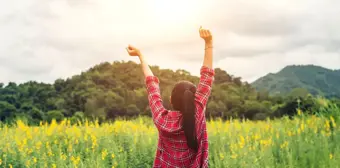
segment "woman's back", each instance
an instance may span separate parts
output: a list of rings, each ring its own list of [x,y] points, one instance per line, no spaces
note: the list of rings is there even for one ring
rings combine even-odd
[[[208,160],[208,139],[206,129],[205,111],[207,102],[210,95],[213,81],[214,71],[213,69],[203,66],[201,69],[201,77],[195,95],[195,105],[196,109],[195,116],[195,126],[196,136],[198,144],[198,148],[197,152],[188,147],[182,124],[183,118],[181,112],[168,110],[163,107],[159,86],[159,81],[157,77],[147,77],[146,82],[150,107],[153,114],[153,119],[155,124],[159,131],[159,140],[155,159],[154,163],[154,167],[200,167],[200,164],[207,168]]]

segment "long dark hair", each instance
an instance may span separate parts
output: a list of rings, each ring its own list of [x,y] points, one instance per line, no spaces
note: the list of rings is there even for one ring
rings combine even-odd
[[[174,109],[175,110],[180,111],[183,117],[182,123],[188,147],[196,151],[197,151],[198,146],[195,127],[195,114],[196,110],[195,103],[195,96],[196,88],[194,84],[190,82],[186,81],[182,81],[177,83],[174,87],[172,91],[171,98],[171,102]]]

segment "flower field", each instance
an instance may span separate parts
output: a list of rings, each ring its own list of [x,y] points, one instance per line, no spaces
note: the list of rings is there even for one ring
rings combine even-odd
[[[53,122],[49,124],[43,123],[36,127],[29,127],[19,120],[15,126],[0,125],[0,167],[46,167],[51,168],[58,167],[87,167],[91,168],[98,167],[119,167],[124,168],[129,167],[138,168],[151,167],[155,153],[158,133],[151,120],[147,118],[138,118],[134,120],[119,120],[112,123],[100,124],[86,122],[82,124],[71,125],[69,120],[65,120],[60,123]],[[340,161],[340,131],[332,117],[328,119],[311,116],[309,117],[300,117],[292,120],[286,119],[262,121],[248,121],[244,122],[236,120],[228,121],[214,120],[208,122],[209,150],[209,161],[210,167],[257,167],[261,168],[270,167],[307,167],[311,168],[330,167],[339,167]]]

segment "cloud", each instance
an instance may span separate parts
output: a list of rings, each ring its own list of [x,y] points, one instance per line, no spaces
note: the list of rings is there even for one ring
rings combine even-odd
[[[198,27],[202,25],[211,29],[214,36],[214,65],[246,80],[251,81],[270,72],[275,72],[290,64],[314,64],[340,70],[340,10],[340,2],[333,0],[320,1],[316,0],[303,0],[247,1],[217,0],[211,1],[195,0],[182,1],[174,0],[163,5],[159,1],[151,0],[133,0],[129,1],[117,0],[25,0],[0,1],[0,71],[0,81],[5,83],[9,81],[22,82],[33,80],[48,82],[52,82],[56,79],[70,77],[83,71],[100,62],[120,60],[137,60],[126,55],[125,48],[128,44],[132,44],[141,49],[151,64],[170,69],[186,69],[196,76],[203,61],[204,47],[203,41],[198,37]]]
[[[240,50],[244,51],[244,56],[252,56],[260,54],[261,52],[266,53],[275,51],[278,52],[284,52],[307,45],[313,44],[317,44],[331,50],[335,49],[339,46],[340,34],[339,28],[340,24],[338,16],[340,13],[339,9],[340,3],[336,1],[307,1],[302,0],[298,1],[258,1],[254,2],[242,1],[221,1],[217,6],[224,9],[217,9],[219,18],[213,21],[215,27],[219,27],[220,30],[224,30],[229,32],[224,41],[229,45],[244,44],[238,48],[228,47],[225,48],[227,54],[234,55],[243,55]]]
[[[314,45],[310,45],[296,49],[288,51],[283,53],[268,53],[260,54],[255,57],[247,58],[249,57],[228,57],[219,61],[216,66],[227,68],[227,72],[236,76],[240,76],[250,82],[252,82],[261,77],[269,73],[275,73],[279,71],[287,65],[291,65],[293,64],[298,65],[302,65],[315,64],[332,69],[339,69],[340,61],[340,50],[337,52],[329,52],[324,48],[320,46]]]

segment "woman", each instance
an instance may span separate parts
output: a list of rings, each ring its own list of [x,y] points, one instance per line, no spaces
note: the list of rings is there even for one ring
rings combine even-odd
[[[205,110],[209,96],[210,96],[212,85],[214,78],[214,71],[212,68],[212,49],[213,47],[212,36],[209,30],[203,29],[200,27],[199,31],[200,37],[204,39],[205,43],[205,54],[203,64],[200,70],[200,80],[197,88],[191,83],[187,81],[183,81],[176,84],[172,90],[172,94],[170,98],[172,106],[174,110],[168,110],[163,107],[159,86],[159,82],[158,78],[154,76],[152,72],[140,51],[134,47],[130,46],[126,48],[130,56],[138,56],[145,76],[145,80],[148,94],[149,105],[151,109],[153,121],[158,130],[159,134],[158,145],[153,167],[165,167],[169,168],[176,167],[190,167],[194,168],[201,167],[208,167],[208,140],[206,128]]]

